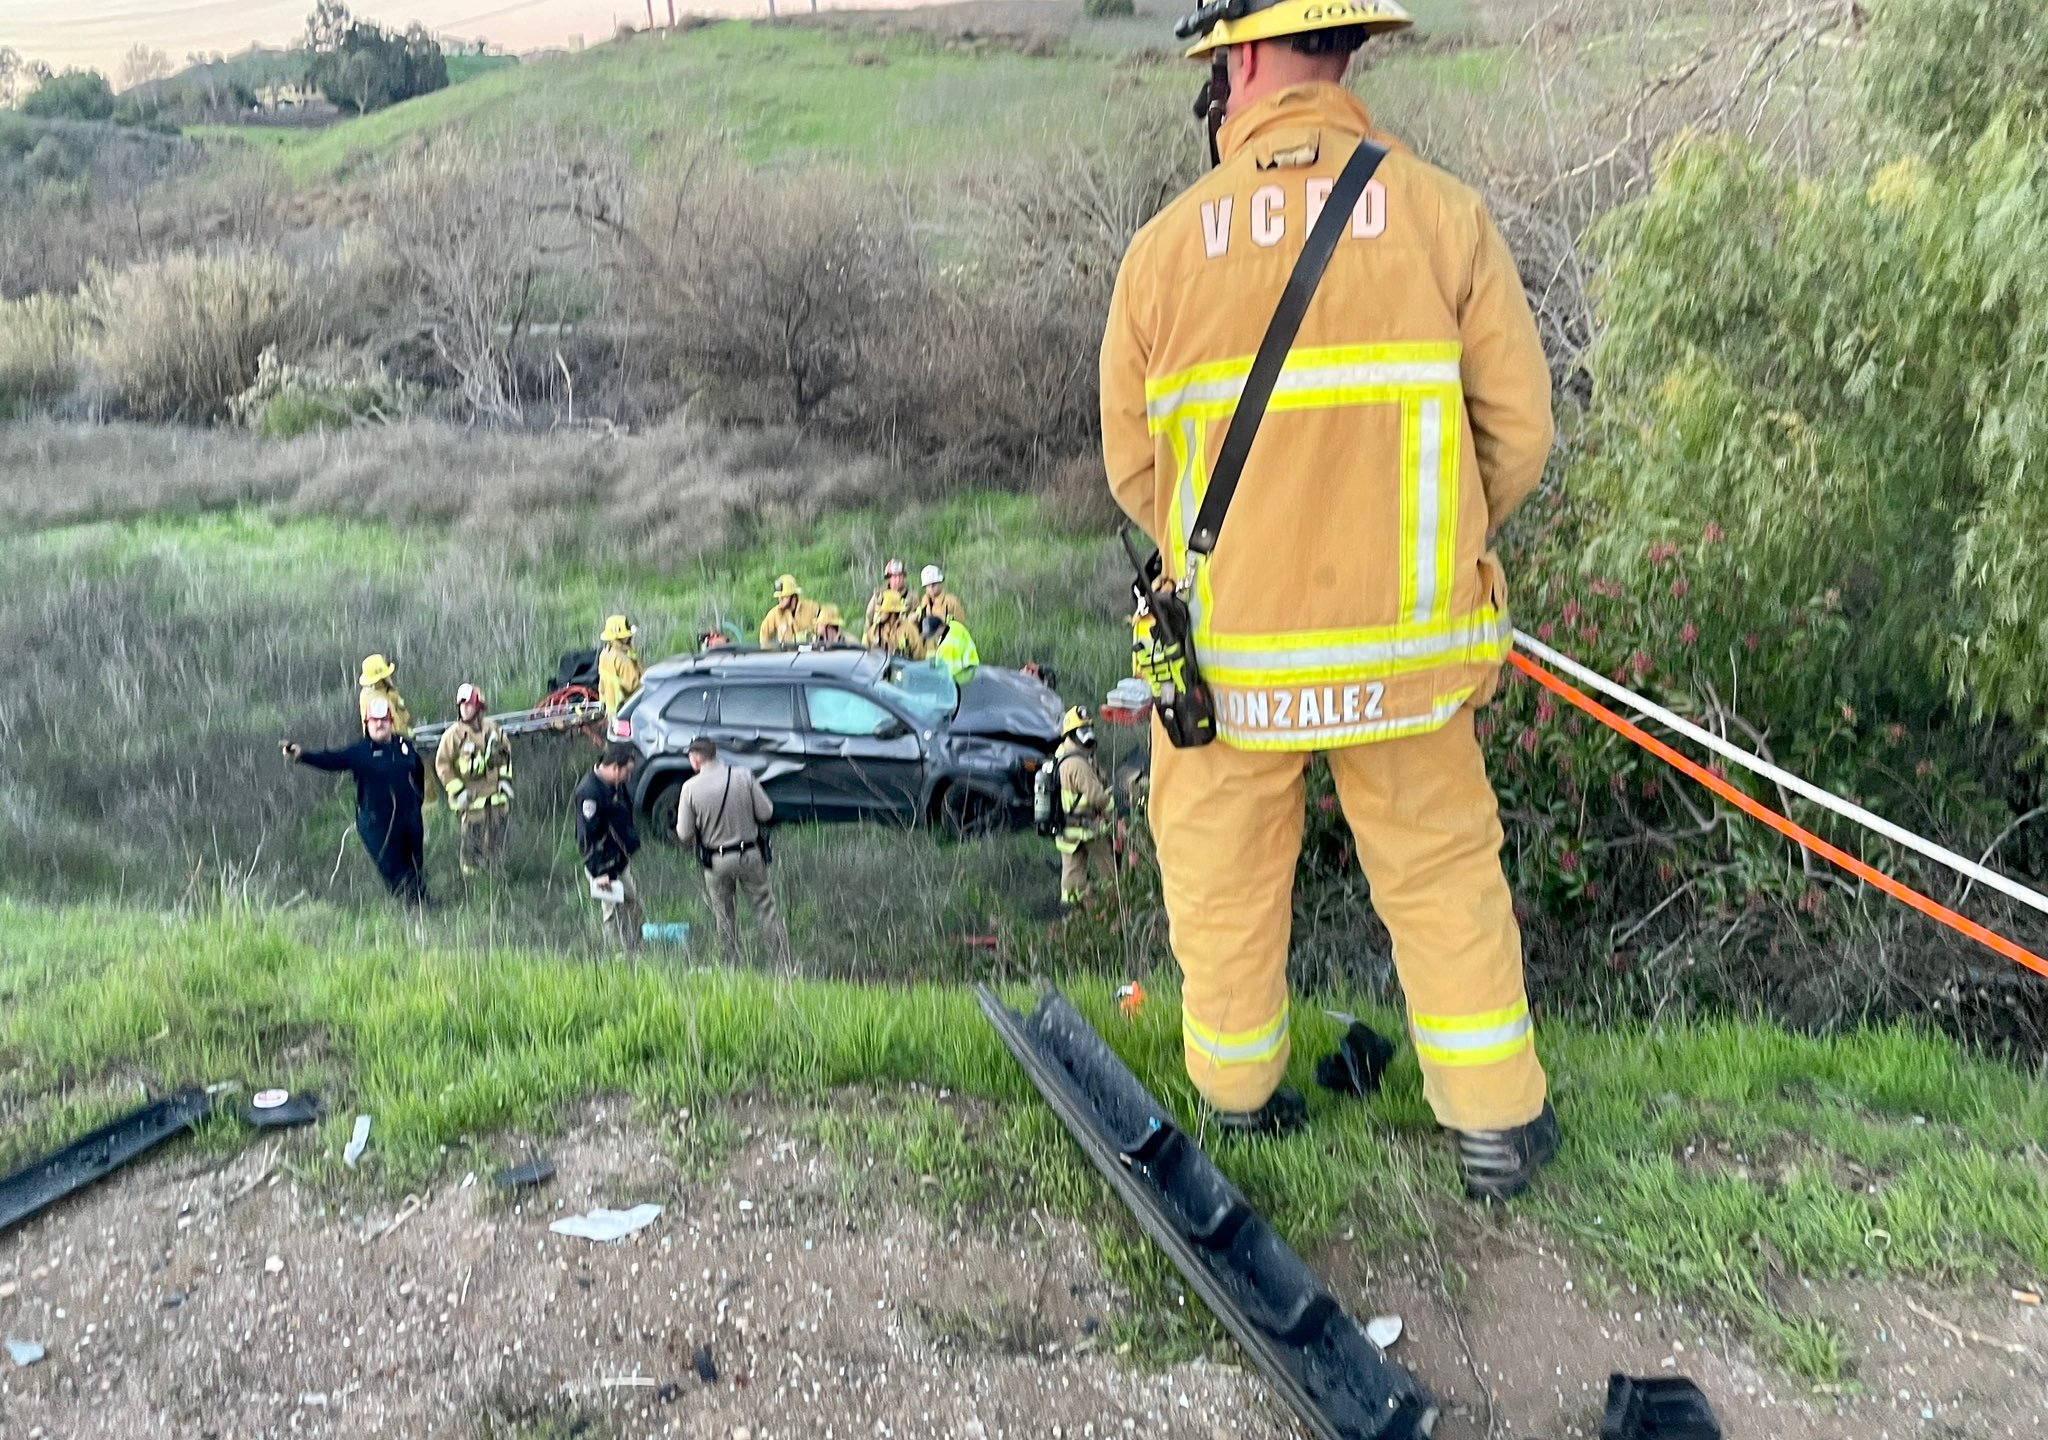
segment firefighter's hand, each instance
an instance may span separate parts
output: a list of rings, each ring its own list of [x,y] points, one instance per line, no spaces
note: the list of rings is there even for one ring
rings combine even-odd
[[[296,762],[302,757],[302,746],[295,742],[286,740],[280,742],[281,755],[289,761]]]

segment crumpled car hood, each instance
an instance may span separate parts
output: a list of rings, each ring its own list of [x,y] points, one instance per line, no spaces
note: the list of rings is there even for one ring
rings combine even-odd
[[[1063,707],[1059,696],[1040,681],[1013,670],[982,666],[961,689],[961,701],[949,729],[955,734],[1004,738],[1050,751],[1056,746]]]

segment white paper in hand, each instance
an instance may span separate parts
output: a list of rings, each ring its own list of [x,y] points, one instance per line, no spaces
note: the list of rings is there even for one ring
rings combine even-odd
[[[618,904],[623,903],[625,896],[623,881],[600,876],[592,876],[590,882],[590,891],[594,899],[607,904]]]

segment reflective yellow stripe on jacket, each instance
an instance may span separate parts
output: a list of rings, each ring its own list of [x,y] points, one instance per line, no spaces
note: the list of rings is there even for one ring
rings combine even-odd
[[[1219,728],[1242,748],[1305,748],[1395,737],[1441,725],[1469,693],[1469,688],[1441,696],[1425,715],[1380,716],[1371,682],[1460,664],[1499,663],[1511,647],[1509,618],[1485,601],[1469,612],[1453,612],[1451,601],[1457,564],[1460,449],[1464,413],[1458,341],[1307,347],[1289,351],[1267,408],[1270,414],[1356,407],[1398,406],[1400,421],[1399,618],[1393,625],[1258,634],[1217,631],[1208,618],[1214,612],[1206,569],[1197,569],[1191,603],[1196,621],[1196,648],[1205,677],[1219,693]],[[1188,574],[1187,542],[1207,486],[1208,426],[1228,423],[1241,395],[1253,357],[1212,362],[1146,381],[1147,426],[1154,436],[1166,436],[1177,470],[1167,527],[1177,573]],[[1310,688],[1292,702],[1277,701],[1272,687],[1331,685],[1326,696]],[[1277,718],[1256,707],[1298,702],[1305,713]],[[1285,740],[1261,740],[1269,726],[1287,731]]]

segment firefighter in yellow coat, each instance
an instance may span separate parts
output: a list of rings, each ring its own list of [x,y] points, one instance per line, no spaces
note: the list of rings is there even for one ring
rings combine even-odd
[[[484,693],[473,683],[463,683],[456,694],[458,718],[444,731],[436,751],[434,769],[451,811],[458,817],[460,836],[459,860],[462,872],[467,877],[495,865],[501,856],[513,795],[511,745],[497,722],[487,714]]]
[[[641,686],[644,670],[633,643],[637,636],[637,629],[624,614],[615,614],[608,617],[601,633],[602,648],[598,657],[599,697],[608,720],[616,717],[625,703]]]
[[[1060,888],[1063,907],[1079,905],[1098,884],[1113,885],[1117,870],[1111,832],[1116,820],[1116,804],[1095,762],[1096,741],[1092,716],[1085,706],[1068,708],[1061,721],[1061,741],[1054,758],[1061,795],[1061,827],[1053,839],[1062,859]]]
[[[796,578],[788,573],[776,579],[773,594],[774,604],[759,626],[759,643],[762,648],[793,647],[809,643],[816,631],[819,607],[815,602],[805,599]]]
[[[865,646],[908,659],[917,660],[925,658],[925,650],[918,626],[911,618],[907,601],[899,591],[885,590],[876,602],[877,614],[869,626],[864,638]]]
[[[366,731],[371,701],[382,698],[388,704],[395,734],[401,737],[410,737],[413,727],[409,711],[394,682],[395,666],[383,653],[374,653],[363,659],[359,674],[359,720]]]
[[[1490,697],[1512,637],[1492,534],[1537,484],[1553,437],[1546,360],[1515,264],[1475,193],[1384,135],[1340,80],[1367,36],[1411,23],[1390,0],[1237,0],[1190,16],[1194,55],[1210,58],[1216,168],[1165,207],[1132,241],[1117,279],[1100,360],[1107,479],[1119,506],[1162,547],[1165,572],[1187,598],[1220,743],[1175,750],[1156,721],[1150,808],[1174,950],[1184,973],[1184,1052],[1191,1079],[1227,1125],[1281,1129],[1301,1116],[1300,1098],[1278,1088],[1289,1054],[1286,960],[1309,754],[1325,752],[1379,912],[1391,934],[1427,1099],[1456,1140],[1467,1195],[1494,1200],[1518,1193],[1559,1144],[1524,987],[1520,938],[1499,856],[1502,835],[1471,712]],[[1253,358],[1314,220],[1354,148],[1367,136],[1390,150],[1352,214],[1287,355],[1214,553],[1190,573],[1188,535]]]

